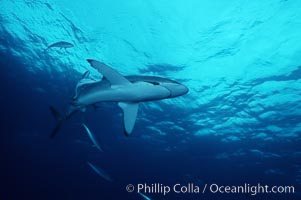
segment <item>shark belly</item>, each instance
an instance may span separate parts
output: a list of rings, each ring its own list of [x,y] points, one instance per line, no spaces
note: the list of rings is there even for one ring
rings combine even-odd
[[[168,89],[162,86],[158,85],[154,85],[149,83],[143,82],[138,82],[133,84],[127,85],[114,85],[102,90],[92,92],[79,97],[76,103],[83,106],[94,104],[100,102],[137,102],[151,101],[163,99],[170,97],[171,93]]]

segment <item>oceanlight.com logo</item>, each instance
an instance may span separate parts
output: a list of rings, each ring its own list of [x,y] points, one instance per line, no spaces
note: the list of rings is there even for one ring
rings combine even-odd
[[[256,185],[252,185],[244,183],[246,184],[239,186],[220,186],[216,184],[211,184],[209,187],[209,191],[212,193],[226,193],[249,194],[253,196],[259,194],[281,194],[285,193],[289,194],[293,194],[295,193],[295,189],[294,186],[274,186],[262,185],[259,183]]]
[[[160,183],[156,183],[150,184],[146,183],[140,184],[141,183],[134,185],[129,183],[126,187],[127,192],[134,192],[148,194],[161,194],[165,196],[170,193],[187,194],[203,194],[207,193],[218,194],[249,194],[253,196],[260,194],[295,194],[295,186],[271,186],[258,183],[257,185],[253,185],[245,183],[246,184],[229,186],[223,185],[219,185],[215,183],[210,184],[198,185],[193,183],[189,183],[184,185],[179,183],[172,185],[165,185]]]

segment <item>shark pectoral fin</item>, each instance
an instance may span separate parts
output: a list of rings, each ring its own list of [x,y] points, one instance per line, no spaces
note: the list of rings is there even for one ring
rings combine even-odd
[[[87,59],[87,60],[93,68],[94,68],[100,73],[113,85],[121,85],[130,84],[132,83],[123,76],[113,69],[105,64],[101,62],[91,59]]]
[[[130,135],[134,127],[137,116],[139,104],[138,103],[126,102],[128,103],[120,102],[118,104],[121,109],[123,110],[124,128],[125,133],[127,136]]]

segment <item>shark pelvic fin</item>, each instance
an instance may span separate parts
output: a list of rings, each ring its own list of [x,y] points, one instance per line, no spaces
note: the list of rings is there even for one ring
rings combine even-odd
[[[88,78],[89,74],[90,76],[90,71],[86,70],[88,71],[85,71],[82,75],[81,79],[85,79]]]
[[[137,116],[139,105],[138,103],[130,102],[124,103],[126,102],[119,102],[118,104],[119,106],[123,111],[124,129],[125,135],[128,136],[130,135],[134,127]]]
[[[113,69],[105,64],[101,62],[91,59],[87,59],[87,60],[93,68],[94,68],[100,73],[113,85],[121,85],[130,84],[132,83],[123,76]]]

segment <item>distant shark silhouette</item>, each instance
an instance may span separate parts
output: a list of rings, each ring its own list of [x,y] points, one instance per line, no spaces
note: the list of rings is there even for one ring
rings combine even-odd
[[[46,51],[50,49],[50,48],[54,48],[54,47],[62,49],[64,48],[64,49],[73,47],[75,46],[71,43],[63,41],[58,41],[60,42],[56,42],[48,46],[44,51]]]
[[[138,194],[139,194],[146,200],[150,200],[152,199],[142,193],[139,192]]]
[[[82,125],[86,131],[90,139],[93,143],[96,148],[100,151],[103,152],[103,150],[95,138],[93,134],[87,126],[86,124],[82,123]]]
[[[86,107],[91,105],[95,105],[99,102],[118,102],[119,107],[123,110],[123,116],[124,132],[126,136],[130,135],[133,130],[137,116],[138,108],[140,102],[152,101],[177,97],[188,93],[188,88],[185,86],[175,81],[164,78],[152,76],[123,76],[105,64],[96,60],[88,59],[89,64],[104,76],[101,81],[80,81],[81,83],[76,88],[76,94],[67,112],[63,116],[58,113],[54,107],[50,107],[51,112],[57,120],[57,124],[52,133],[50,138],[54,138],[59,131],[64,122],[74,114],[79,111],[85,111]],[[83,77],[87,77],[87,72],[86,72]]]
[[[91,169],[101,177],[110,182],[114,182],[113,181],[109,174],[102,169],[96,166],[90,162],[87,162],[88,166],[92,168]]]

